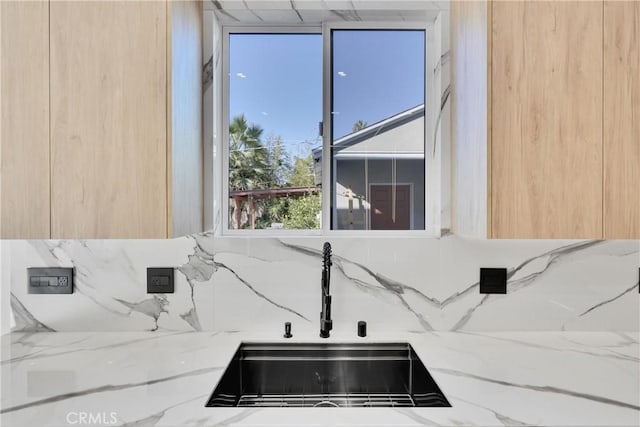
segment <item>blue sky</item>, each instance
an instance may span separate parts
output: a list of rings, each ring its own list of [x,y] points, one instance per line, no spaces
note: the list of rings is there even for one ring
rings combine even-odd
[[[250,122],[262,126],[264,139],[271,134],[281,136],[292,155],[304,156],[313,147],[321,144],[318,134],[318,122],[322,120],[322,40],[320,34],[232,34],[230,38],[230,119],[244,112]],[[340,30],[333,33],[334,117],[334,138],[350,133],[356,120],[363,120],[371,124],[424,102],[424,31],[362,31]]]
[[[353,125],[357,120],[364,120],[370,125],[391,116],[420,104],[424,103],[424,31],[366,31],[340,30],[333,32],[333,82],[334,139],[351,133]]]

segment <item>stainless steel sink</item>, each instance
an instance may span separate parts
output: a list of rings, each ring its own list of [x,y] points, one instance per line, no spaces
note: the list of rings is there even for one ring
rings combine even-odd
[[[238,349],[207,403],[208,407],[388,407],[447,407],[451,406],[409,343],[346,344],[307,343],[247,344],[242,343]]]

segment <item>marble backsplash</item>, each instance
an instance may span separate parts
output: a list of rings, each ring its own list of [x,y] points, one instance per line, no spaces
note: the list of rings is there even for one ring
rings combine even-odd
[[[285,321],[291,321],[295,333],[315,334],[319,328],[321,255],[322,238],[223,238],[202,234],[170,240],[116,240],[2,241],[2,299],[9,298],[15,323],[13,330],[66,331],[222,330],[227,331],[281,330]],[[475,240],[449,236],[438,239],[414,238],[331,238],[334,255],[331,289],[335,332],[355,330],[357,320],[367,320],[370,330],[391,331],[615,330],[638,331],[640,324],[640,299],[638,277],[640,262],[640,241],[483,240]],[[75,289],[72,295],[28,295],[26,267],[63,266],[75,268]],[[507,267],[509,292],[505,295],[483,295],[479,293],[479,267]],[[175,294],[146,294],[146,267],[175,266]]]

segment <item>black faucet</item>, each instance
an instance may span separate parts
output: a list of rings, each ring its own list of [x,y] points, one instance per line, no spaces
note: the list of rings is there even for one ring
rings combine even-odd
[[[325,338],[329,338],[332,327],[331,310],[330,280],[330,270],[332,265],[331,256],[331,246],[329,242],[325,242],[323,248],[323,264],[321,288],[322,298],[322,310],[320,314],[320,337]]]

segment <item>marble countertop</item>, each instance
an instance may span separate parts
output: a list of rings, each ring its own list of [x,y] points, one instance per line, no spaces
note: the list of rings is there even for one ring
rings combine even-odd
[[[90,425],[161,426],[260,426],[341,425],[364,426],[405,426],[426,425],[449,426],[640,426],[640,333],[535,332],[517,333],[466,333],[460,332],[375,334],[365,339],[370,342],[409,341],[453,406],[448,408],[208,408],[204,405],[240,342],[272,342],[285,340],[277,334],[180,332],[176,333],[14,333],[2,337],[0,425],[7,427]],[[362,339],[352,336],[338,335],[330,337],[329,342],[349,342]],[[305,342],[321,340],[294,336],[290,341]]]

